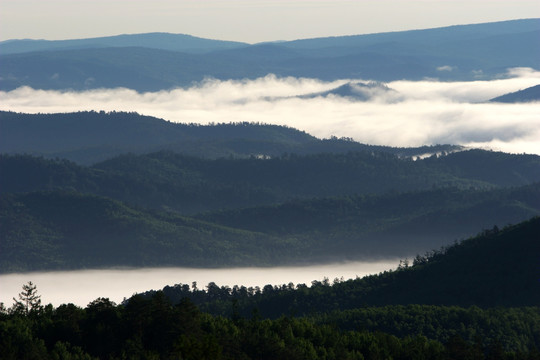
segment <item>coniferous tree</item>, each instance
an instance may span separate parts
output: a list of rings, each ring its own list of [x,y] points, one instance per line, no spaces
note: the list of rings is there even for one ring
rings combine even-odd
[[[27,315],[31,313],[38,312],[42,309],[41,302],[41,295],[37,295],[37,286],[30,281],[22,286],[23,291],[18,294],[19,300],[13,298],[14,301],[13,310],[16,313]]]

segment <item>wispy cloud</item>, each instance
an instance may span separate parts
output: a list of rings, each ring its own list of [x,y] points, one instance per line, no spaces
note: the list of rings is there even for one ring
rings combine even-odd
[[[191,88],[140,94],[128,89],[103,89],[81,92],[47,91],[21,88],[8,92],[0,92],[0,109],[22,112],[68,112],[81,110],[132,111],[177,122],[206,124],[211,123],[247,121],[291,126],[308,132],[318,137],[347,136],[364,143],[398,146],[417,146],[426,144],[451,143],[519,153],[523,152],[540,154],[540,103],[516,104],[494,104],[485,101],[500,95],[540,84],[540,72],[524,68],[510,70],[509,76],[499,80],[466,82],[412,81],[397,81],[385,84],[398,92],[377,92],[371,101],[357,102],[336,96],[300,98],[294,96],[327,91],[352,80],[325,82],[313,79],[265,77],[254,80],[230,81],[206,80]]]

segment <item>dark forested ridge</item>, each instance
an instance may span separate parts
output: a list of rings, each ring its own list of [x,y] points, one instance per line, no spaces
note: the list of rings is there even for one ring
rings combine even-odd
[[[325,314],[329,322],[334,321],[351,324],[355,321],[365,321],[365,316],[360,309],[356,315],[338,312],[370,306],[405,305],[410,304],[493,307],[498,306],[536,306],[540,300],[540,218],[536,217],[522,223],[501,229],[495,227],[474,237],[402,262],[397,269],[361,278],[346,280],[335,279],[333,283],[326,279],[322,281],[313,281],[310,288],[304,284],[275,286],[269,285],[259,289],[220,287],[210,283],[206,291],[201,290],[195,291],[181,284],[164,288],[165,293],[174,303],[187,296],[210,312],[226,314],[230,311],[231,301],[235,300],[237,312],[246,315],[255,307],[263,317],[278,317],[283,314],[307,315]]]
[[[530,217],[540,215],[540,183],[517,188],[487,191],[460,190],[456,188],[451,188],[394,194],[359,196],[291,201],[284,204],[208,213],[196,217],[226,226],[277,236],[292,235],[309,240],[314,243],[327,243],[332,252],[336,253],[380,256],[384,254],[410,254],[445,245],[457,239],[465,238],[477,232],[479,227],[486,229],[496,224],[503,225],[519,222]]]
[[[282,205],[226,211],[203,215],[196,218],[132,207],[113,199],[62,190],[13,194],[5,193],[0,196],[0,272],[39,270],[95,268],[118,266],[142,267],[147,266],[190,266],[194,267],[235,266],[261,266],[325,262],[411,255],[433,249],[497,224],[501,226],[540,214],[540,185],[534,184],[518,188],[482,191],[461,190],[454,188],[390,195],[353,196],[349,197],[291,201]]]
[[[158,292],[149,298],[134,296],[125,304],[117,305],[106,298],[98,298],[83,309],[71,304],[65,304],[55,308],[50,305],[44,306],[35,301],[26,308],[22,303],[0,313],[0,345],[3,359],[181,359],[202,360],[237,359],[338,360],[391,359],[430,359],[449,360],[460,359],[483,360],[487,359],[536,360],[540,358],[537,333],[540,316],[537,308],[494,309],[490,310],[437,307],[394,307],[362,309],[361,313],[370,311],[370,322],[368,326],[357,326],[353,330],[309,318],[293,318],[286,316],[274,320],[262,319],[255,314],[247,318],[236,315],[230,318],[213,316],[200,311],[191,301],[185,299],[173,306],[162,293]],[[391,326],[391,331],[371,330]],[[472,333],[477,335],[471,340],[466,336]],[[392,333],[409,330],[405,335]],[[35,296],[36,292],[29,291],[28,295]],[[422,324],[416,319],[412,315],[422,319]],[[423,328],[423,323],[432,328]]]
[[[87,359],[159,358],[208,359],[442,359],[475,359],[535,360],[540,358],[540,309],[529,305],[537,305],[540,299],[539,268],[539,252],[540,217],[523,223],[503,229],[491,229],[478,236],[425,256],[418,256],[412,265],[402,264],[397,270],[353,280],[313,281],[310,288],[304,285],[265,286],[262,290],[235,286],[231,288],[209,283],[205,290],[181,284],[134,296],[117,305],[106,298],[98,298],[83,308],[68,303],[55,307],[42,304],[35,284],[27,283],[10,308],[0,306],[0,345],[4,359],[55,359],[64,358]]]
[[[0,272],[100,268],[120,266],[142,267],[149,266],[180,266],[205,267],[279,264],[284,261],[302,258],[296,250],[300,245],[285,237],[276,237],[224,227],[169,213],[157,213],[132,208],[110,199],[77,193],[55,192],[39,192],[19,195],[1,195],[0,201],[1,236],[0,249]]]
[[[80,166],[65,160],[49,160],[23,155],[0,155],[0,193],[64,189],[110,197],[131,204],[158,209],[170,209],[186,214],[193,214],[198,212],[276,204],[293,199],[413,191],[449,187],[483,190],[507,186],[521,186],[540,181],[540,157],[533,155],[516,155],[478,150],[472,150],[415,161],[401,159],[388,153],[359,152],[343,154],[318,154],[302,156],[291,154],[269,159],[249,158],[241,159],[235,158],[203,159],[167,152],[139,155],[123,155],[89,167]]]
[[[414,148],[397,148],[385,146],[373,146],[362,144],[346,139],[333,138],[321,140],[299,130],[282,126],[248,123],[202,125],[173,123],[160,119],[135,113],[115,112],[85,112],[54,114],[26,114],[0,111],[0,153],[23,153],[68,159],[81,164],[91,164],[130,152],[138,154],[166,150],[204,158],[267,156],[273,157],[288,153],[301,154],[324,153],[345,153],[351,151],[370,151],[385,152],[404,157],[409,157],[427,154],[459,151],[463,147],[450,145],[425,146]]]
[[[135,266],[183,265],[198,266],[264,265],[365,258],[371,256],[399,256],[427,250],[470,235],[484,228],[518,222],[539,214],[540,157],[478,150],[457,151],[452,145],[404,149],[363,145],[347,139],[320,140],[295,129],[269,125],[239,124],[203,126],[175,124],[131,113],[84,112],[71,114],[31,115],[5,112],[0,114],[3,151],[54,154],[76,154],[79,160],[104,156],[107,160],[86,167],[63,159],[49,159],[28,155],[0,154],[0,191],[2,198],[3,271],[98,267],[118,265]],[[435,153],[427,158],[412,160],[416,154]],[[151,148],[168,149],[144,154]],[[185,155],[191,151],[199,157]]]
[[[189,85],[209,77],[220,79],[241,79],[261,77],[271,73],[280,76],[311,77],[325,80],[348,79],[369,79],[380,81],[433,78],[445,80],[476,80],[481,69],[483,78],[499,77],[507,68],[518,67],[538,68],[539,50],[536,45],[540,30],[540,19],[520,20],[409,31],[364,35],[336,37],[247,45],[196,39],[163,34],[144,34],[88,41],[76,40],[69,42],[5,42],[0,44],[5,50],[0,57],[0,89],[5,91],[24,86],[42,89],[55,89],[76,90],[125,87],[141,91],[155,91]],[[197,40],[193,48],[184,45],[186,40]],[[440,66],[451,66],[454,71],[440,71]]]

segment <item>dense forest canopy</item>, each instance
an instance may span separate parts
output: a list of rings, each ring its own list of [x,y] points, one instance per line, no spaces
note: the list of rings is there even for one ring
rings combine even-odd
[[[494,228],[476,237],[424,256],[418,256],[412,265],[402,264],[398,270],[354,280],[314,281],[310,288],[303,284],[276,286],[269,285],[255,291],[243,287],[225,288],[209,283],[203,291],[194,285],[179,285],[130,297],[118,306],[106,298],[97,298],[84,309],[71,304],[42,306],[36,284],[28,283],[10,308],[0,307],[0,343],[5,359],[109,358],[262,359],[374,359],[387,358],[410,359],[539,359],[540,308],[534,306],[524,307],[525,303],[537,304],[540,296],[538,257],[538,236],[540,229],[540,217],[503,229]],[[434,302],[440,305],[420,305]]]
[[[450,145],[414,148],[395,148],[360,144],[350,139],[317,139],[306,133],[287,127],[248,123],[200,125],[177,124],[132,113],[85,112],[64,114],[22,114],[2,112],[0,118],[3,152],[0,156],[1,272],[53,269],[75,269],[114,266],[239,266],[297,264],[415,255],[472,235],[483,229],[515,223],[539,214],[540,157],[461,148]],[[79,160],[102,157],[103,161],[88,165],[50,157],[54,154],[72,154]],[[41,154],[46,157],[18,153]]]
[[[304,156],[290,155],[273,159],[200,159],[167,152],[144,155],[125,155],[91,167],[80,166],[64,160],[50,160],[23,155],[0,155],[0,212],[2,216],[1,271],[90,268],[109,266],[240,266],[291,264],[403,256],[413,256],[471,235],[484,228],[518,222],[539,214],[540,194],[539,182],[532,182],[536,178],[538,157],[473,151],[418,161],[403,160],[384,153],[325,154]],[[515,170],[489,179],[490,168],[494,174],[500,165]],[[507,189],[501,185],[526,183],[531,179],[530,184]],[[482,163],[482,170],[472,165],[478,157]]]

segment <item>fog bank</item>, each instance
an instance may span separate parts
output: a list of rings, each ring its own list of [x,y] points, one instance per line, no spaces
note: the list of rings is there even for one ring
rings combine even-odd
[[[373,93],[370,101],[357,101],[333,95],[314,97],[297,97],[303,95],[327,91],[349,82],[365,81],[354,79],[326,82],[313,79],[291,78],[278,78],[272,75],[253,80],[229,81],[207,80],[190,88],[141,94],[129,89],[103,89],[80,92],[52,91],[35,90],[27,87],[0,93],[0,109],[20,112],[37,113],[71,112],[83,110],[134,111],[176,122],[201,124],[237,122],[257,122],[289,126],[300,129],[320,138],[349,136],[362,143],[395,146],[416,146],[447,143],[478,147],[517,153],[540,153],[540,102],[515,104],[488,103],[489,99],[540,84],[540,71],[524,68],[512,69],[500,79],[488,81],[456,82],[441,82],[433,79],[422,81],[394,81],[385,85],[396,91]]]
[[[38,292],[42,297],[42,304],[51,303],[55,306],[65,303],[73,303],[82,307],[99,297],[106,297],[117,303],[137,292],[142,292],[153,289],[158,290],[166,286],[181,283],[190,285],[194,281],[198,283],[198,288],[202,289],[210,282],[214,282],[220,286],[243,285],[247,287],[253,286],[276,285],[287,284],[291,281],[295,284],[304,283],[309,286],[313,280],[322,281],[325,276],[332,281],[336,278],[348,279],[377,273],[397,267],[398,260],[394,259],[374,262],[351,262],[334,264],[293,267],[247,268],[205,269],[183,268],[157,268],[135,269],[66,271],[21,273],[0,275],[0,302],[4,303],[6,307],[12,306],[13,302],[12,298],[17,296],[22,290],[22,285],[30,281],[37,285]]]

